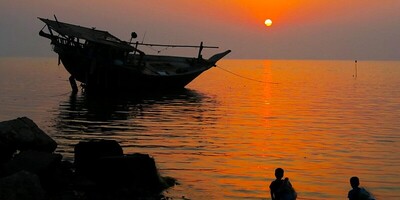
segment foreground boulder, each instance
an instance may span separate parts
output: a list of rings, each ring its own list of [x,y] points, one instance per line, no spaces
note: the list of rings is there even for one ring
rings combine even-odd
[[[135,154],[119,156],[105,157],[101,158],[96,161],[96,167],[92,169],[89,175],[91,178],[102,185],[109,185],[110,187],[114,187],[127,186],[155,192],[163,189],[158,171],[156,167],[155,162],[153,158],[146,154],[141,154],[137,153]]]
[[[0,138],[0,164],[6,162],[11,159],[13,155],[16,151],[17,150],[15,146],[16,145],[8,144],[7,142],[3,142]]]
[[[12,120],[0,122],[0,163],[4,162],[11,158],[13,154],[18,150],[22,151],[27,150],[32,150],[48,152],[54,152],[58,144],[50,137],[46,134],[30,119],[26,117],[22,117]]]
[[[76,170],[79,173],[86,174],[88,173],[97,167],[97,160],[104,157],[115,156],[123,156],[123,151],[119,143],[114,140],[91,140],[89,141],[82,141],[77,144],[74,149],[74,155]]]
[[[90,141],[79,142],[75,147],[75,158],[76,172],[81,176],[85,177],[94,182],[97,186],[111,189],[122,188],[126,188],[132,191],[151,193],[161,192],[165,188],[169,187],[164,180],[159,174],[155,162],[153,158],[146,154],[135,153],[137,154],[124,155],[120,146],[115,140],[92,140]]]
[[[23,170],[39,175],[44,175],[48,174],[54,170],[54,169],[60,165],[62,157],[60,154],[56,154],[52,153],[27,150],[29,151],[23,151],[16,155],[15,155],[13,159],[5,163],[3,166],[2,175],[9,175]]]
[[[0,199],[9,200],[45,200],[45,192],[41,186],[40,181],[38,176],[32,173],[25,171],[20,171],[10,176],[8,176],[0,179]]]

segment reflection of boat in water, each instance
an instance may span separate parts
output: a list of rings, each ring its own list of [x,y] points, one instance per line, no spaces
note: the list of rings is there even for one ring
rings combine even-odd
[[[120,93],[114,95],[91,93],[72,93],[68,100],[60,103],[57,126],[61,131],[68,130],[72,132],[99,132],[99,128],[107,127],[113,129],[128,129],[144,125],[139,125],[148,119],[155,120],[168,120],[168,117],[187,116],[197,117],[202,115],[207,109],[202,108],[203,100],[206,99],[207,103],[214,100],[195,91],[186,89],[170,91],[164,93],[140,94],[129,95]]]
[[[71,75],[70,80],[74,90],[76,88],[75,79],[82,83],[86,88],[93,90],[144,90],[175,89],[184,87],[203,72],[216,65],[216,62],[221,59],[226,55],[230,53],[230,50],[217,54],[207,59],[203,59],[201,53],[203,48],[216,48],[218,47],[203,46],[202,43],[198,46],[178,45],[163,45],[125,42],[105,31],[98,30],[65,23],[54,20],[39,18],[45,23],[48,28],[49,33],[45,33],[42,28],[39,35],[50,39],[55,51],[59,56],[59,61],[61,61],[66,69]],[[197,58],[155,55],[148,55],[137,48],[141,45],[172,47],[186,47],[199,48],[199,52]],[[136,38],[136,33],[132,33],[132,38]]]
[[[218,116],[213,115],[218,104],[215,98],[203,94],[193,90],[184,89],[174,91],[156,92],[149,94],[132,94],[118,93],[113,95],[100,93],[88,93],[84,92],[74,93],[59,103],[54,123],[54,127],[55,131],[52,135],[59,144],[58,150],[69,158],[73,158],[73,147],[80,141],[94,138],[99,139],[112,139],[116,140],[126,147],[126,145],[144,148],[152,148],[152,145],[163,145],[164,141],[171,139],[199,137],[198,131],[206,127],[213,127],[218,121]]]

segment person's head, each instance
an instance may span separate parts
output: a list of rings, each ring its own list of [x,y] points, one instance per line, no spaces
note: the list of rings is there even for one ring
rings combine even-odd
[[[351,177],[350,179],[350,183],[352,188],[357,188],[358,187],[360,183],[359,182],[359,178],[357,177]]]
[[[277,168],[275,171],[275,177],[278,179],[282,179],[282,178],[284,175],[284,170],[281,168]]]

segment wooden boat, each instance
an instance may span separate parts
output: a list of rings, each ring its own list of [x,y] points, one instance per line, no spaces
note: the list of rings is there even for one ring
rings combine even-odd
[[[208,59],[203,59],[201,53],[204,48],[219,48],[211,46],[203,46],[202,42],[199,46],[147,44],[138,42],[132,43],[132,39],[137,37],[135,32],[131,34],[131,42],[123,41],[116,37],[106,31],[99,30],[61,22],[56,19],[53,20],[38,18],[46,24],[39,33],[40,36],[50,39],[54,50],[59,56],[59,64],[62,63],[66,69],[71,75],[70,80],[73,90],[77,91],[75,80],[79,81],[85,89],[102,91],[107,90],[116,91],[138,90],[147,91],[184,88],[189,83],[202,73],[207,70],[216,65],[216,62],[231,52],[229,50],[216,54]],[[171,47],[184,47],[199,48],[198,56],[192,58],[188,57],[153,55],[146,54],[138,48],[141,45]],[[47,33],[42,30],[46,27],[49,29]]]

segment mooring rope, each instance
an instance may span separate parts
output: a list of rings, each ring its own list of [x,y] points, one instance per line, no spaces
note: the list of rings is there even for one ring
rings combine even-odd
[[[261,83],[268,83],[265,81],[263,81],[247,77],[233,72],[223,68],[219,66],[215,66],[218,68],[233,75],[240,77],[244,79],[245,79]]]

